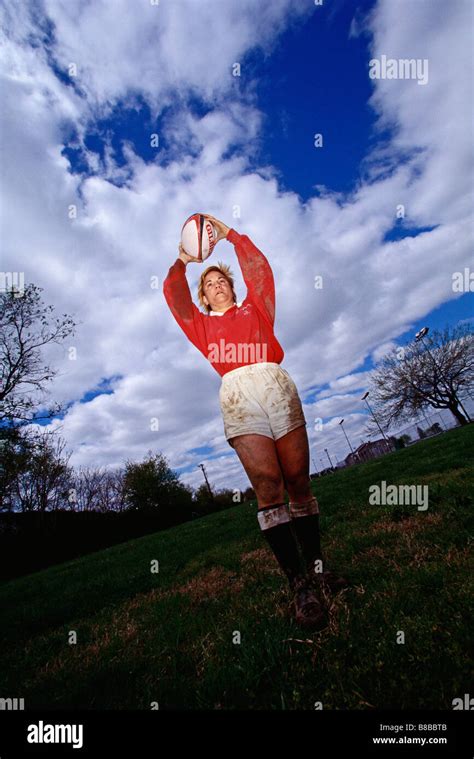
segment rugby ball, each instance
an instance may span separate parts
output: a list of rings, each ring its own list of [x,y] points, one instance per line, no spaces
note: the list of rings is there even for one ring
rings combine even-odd
[[[183,248],[188,255],[192,256],[202,262],[210,256],[215,246],[217,239],[217,232],[213,224],[201,214],[193,214],[184,222],[181,232],[181,243]]]

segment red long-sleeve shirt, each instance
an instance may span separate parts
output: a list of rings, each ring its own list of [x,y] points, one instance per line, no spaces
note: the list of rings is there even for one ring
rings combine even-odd
[[[234,246],[248,294],[240,307],[235,304],[222,314],[203,314],[193,302],[185,273],[186,266],[179,257],[171,267],[163,285],[164,296],[175,319],[189,339],[203,354],[221,376],[238,367],[265,361],[280,363],[285,354],[273,331],[275,315],[275,291],[273,274],[267,259],[246,235],[240,235],[232,228],[226,237]]]

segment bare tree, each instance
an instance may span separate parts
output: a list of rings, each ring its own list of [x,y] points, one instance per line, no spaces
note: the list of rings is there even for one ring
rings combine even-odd
[[[32,451],[32,444],[26,436],[22,434],[22,430],[17,427],[7,427],[5,426],[0,428],[0,511],[14,511],[17,500],[16,495],[17,479],[23,472],[27,470]]]
[[[42,301],[40,294],[43,288],[29,283],[20,297],[13,289],[0,292],[0,421],[5,424],[26,423],[34,419],[48,419],[62,411],[61,404],[56,404],[42,416],[35,416],[35,410],[41,405],[46,385],[58,372],[44,364],[41,354],[43,348],[52,343],[60,343],[74,331],[75,324],[71,318],[64,313],[62,319],[52,317],[53,306],[46,306]]]
[[[74,486],[73,490],[75,507],[77,511],[96,511],[100,512],[121,511],[125,510],[124,484],[123,480],[124,474],[123,470],[108,470],[102,467],[96,468],[82,466],[77,469],[74,476]]]
[[[101,470],[85,466],[79,466],[74,473],[74,477],[73,488],[71,498],[75,511],[83,512],[86,511],[96,511],[98,507],[98,495],[99,483],[101,476]]]
[[[27,433],[23,432],[23,436],[28,442],[28,457],[23,471],[19,472],[15,481],[14,492],[16,501],[21,511],[39,511],[43,513],[48,510],[56,510],[68,503],[68,497],[73,484],[72,471],[68,464],[71,453],[65,451],[65,442],[56,431],[46,430],[28,429]]]
[[[384,429],[388,429],[393,423],[408,420],[412,420],[413,416],[429,408],[449,409],[459,423],[466,426],[471,420],[461,399],[474,391],[474,336],[470,325],[459,325],[452,328],[447,327],[442,331],[435,331],[424,339],[423,343],[415,341],[384,356],[372,374],[370,384],[371,405],[378,422]],[[371,419],[367,426],[369,431],[375,431],[376,422]]]
[[[125,484],[125,470],[123,468],[119,469],[107,470],[102,485],[99,504],[100,511],[108,511],[112,510],[121,512],[127,510],[128,506],[126,501]]]

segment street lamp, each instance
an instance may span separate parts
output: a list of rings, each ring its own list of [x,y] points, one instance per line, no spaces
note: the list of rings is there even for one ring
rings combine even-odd
[[[449,390],[448,383],[437,364],[435,359],[426,343],[425,343],[423,338],[427,335],[429,331],[429,327],[424,327],[418,331],[415,336],[415,341],[417,342],[422,341],[424,347],[431,359],[436,371],[438,372],[445,385],[445,388],[449,396]],[[460,400],[454,390],[452,390],[452,394],[454,398],[457,403],[462,409],[468,421],[472,421],[471,418]]]
[[[343,426],[344,419],[341,419],[341,420],[339,423],[346,438],[348,444],[350,448],[352,454],[354,454],[354,451],[347,435]]]
[[[328,450],[326,447],[325,449],[324,449],[327,455],[328,459],[330,463],[331,468],[334,469],[333,464],[332,466],[332,462],[329,455]]]
[[[360,400],[366,401],[365,402],[369,410],[383,437],[387,443],[388,445],[388,441],[385,434],[378,421],[374,413],[367,400],[367,396],[369,395],[369,391],[368,390]]]

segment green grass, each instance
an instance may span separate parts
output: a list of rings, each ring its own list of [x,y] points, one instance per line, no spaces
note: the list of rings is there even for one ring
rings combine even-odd
[[[473,613],[471,545],[473,530],[474,425],[468,426],[312,483],[321,507],[322,544],[329,564],[350,577],[354,586],[332,598],[329,627],[318,635],[299,629],[288,610],[290,598],[285,579],[258,528],[255,503],[243,505],[4,583],[0,586],[3,644],[0,654],[0,696],[25,698],[25,709],[150,709],[153,701],[162,709],[312,709],[321,701],[324,709],[417,708],[452,709],[452,700],[467,692],[474,676],[468,654]],[[429,484],[429,510],[368,505],[368,487],[383,480],[390,484]],[[151,574],[149,562],[159,560],[159,573]],[[397,631],[405,632],[405,644],[396,644]],[[77,644],[69,643],[69,631],[77,632]],[[241,643],[233,642],[237,630]]]

